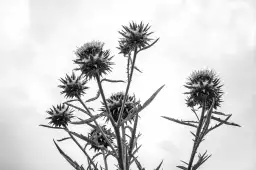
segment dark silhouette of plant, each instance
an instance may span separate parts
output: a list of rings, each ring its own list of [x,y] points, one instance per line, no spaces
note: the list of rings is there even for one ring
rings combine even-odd
[[[69,137],[58,140],[59,142],[72,139],[85,155],[88,161],[88,165],[86,169],[96,170],[97,169],[108,169],[108,156],[114,157],[117,161],[117,168],[123,170],[129,170],[131,165],[135,163],[139,169],[143,169],[140,164],[136,155],[141,146],[137,142],[141,134],[137,132],[138,115],[143,109],[149,105],[164,86],[162,86],[143,104],[133,96],[128,94],[131,83],[134,70],[140,71],[135,65],[136,58],[140,52],[149,48],[155,44],[159,39],[157,39],[150,43],[154,39],[148,38],[153,32],[148,32],[150,28],[148,24],[144,25],[142,22],[139,24],[132,22],[127,26],[123,26],[123,30],[119,32],[121,36],[118,49],[127,59],[127,85],[125,91],[114,93],[107,99],[102,86],[103,81],[114,83],[121,82],[126,82],[121,80],[112,80],[104,78],[112,69],[111,67],[114,63],[110,60],[114,57],[110,55],[110,50],[104,50],[104,43],[97,41],[91,41],[78,48],[75,53],[77,57],[74,62],[78,67],[74,69],[71,76],[68,75],[60,80],[62,84],[58,86],[62,89],[61,94],[64,94],[67,99],[71,99],[56,107],[47,112],[51,115],[48,119],[53,126],[41,125],[45,127],[64,130],[68,133]],[[86,82],[96,80],[99,89],[96,96],[86,100],[82,99],[88,89]],[[88,135],[79,134],[70,130],[67,126],[72,125],[86,125],[92,128]],[[66,154],[62,150],[54,140],[54,142],[57,148],[64,158],[77,170],[84,170],[85,168],[74,161]],[[98,110],[102,112],[97,115],[93,109],[88,107],[87,103],[97,100],[101,96],[102,102],[102,107]],[[110,130],[105,126],[100,126],[97,119],[104,118],[106,122],[111,124]],[[79,118],[72,113],[75,111],[82,111],[88,118]],[[98,165],[94,158],[103,155],[104,166]],[[91,156],[86,149],[89,144],[96,153]],[[76,138],[82,139],[85,143],[83,145],[78,142]],[[79,107],[74,104],[76,102],[80,103],[83,107]],[[80,75],[77,77],[75,71],[80,71]],[[156,168],[159,169],[162,163]],[[69,110],[70,107],[75,110]],[[78,120],[74,120],[76,117]]]
[[[223,113],[216,110],[220,105],[222,101],[221,98],[223,94],[220,83],[220,79],[216,75],[213,70],[201,70],[197,71],[194,71],[188,79],[188,81],[185,86],[189,91],[184,93],[188,95],[186,100],[186,104],[192,111],[196,115],[197,120],[190,120],[188,121],[175,119],[170,117],[162,116],[164,118],[177,123],[195,128],[196,128],[196,133],[190,131],[194,138],[194,142],[192,151],[189,162],[181,161],[187,166],[176,166],[179,168],[185,170],[194,170],[198,169],[201,165],[211,157],[211,155],[208,155],[206,150],[202,155],[199,152],[198,157],[198,161],[193,165],[194,158],[197,152],[198,147],[205,138],[206,135],[211,131],[224,124],[229,125],[241,127],[237,123],[228,122],[231,116]],[[218,121],[214,126],[210,126],[212,121]],[[223,116],[227,118],[223,119],[216,116]],[[201,108],[201,113],[199,116],[198,111]],[[195,109],[195,106],[198,106],[198,109]]]
[[[55,140],[53,140],[55,145],[62,156],[77,170],[108,170],[108,157],[114,157],[117,163],[117,170],[130,170],[132,164],[135,164],[139,170],[145,170],[139,161],[137,155],[139,150],[142,145],[138,145],[138,140],[141,135],[138,131],[137,126],[139,119],[139,113],[151,103],[164,86],[164,84],[159,88],[143,103],[133,95],[129,95],[129,91],[131,84],[134,70],[141,72],[135,64],[138,54],[142,51],[148,49],[158,42],[159,38],[153,41],[150,35],[154,32],[149,32],[150,26],[142,23],[138,24],[133,22],[126,26],[122,26],[124,30],[118,31],[122,36],[119,41],[119,48],[121,54],[127,59],[127,81],[119,80],[113,80],[106,78],[107,74],[112,71],[112,57],[109,50],[104,50],[104,42],[96,41],[87,42],[76,50],[76,59],[72,61],[78,67],[73,70],[71,75],[66,74],[66,77],[60,79],[61,84],[58,86],[62,91],[59,93],[63,94],[67,101],[51,108],[47,112],[50,116],[46,118],[50,120],[49,125],[39,125],[41,126],[53,129],[64,130],[69,136],[58,140],[59,143],[70,139],[77,145],[84,154],[87,159],[87,167],[85,168],[70,157],[62,150]],[[209,132],[224,124],[235,126],[239,125],[228,121],[231,116],[215,110],[220,106],[222,94],[220,80],[213,71],[207,70],[194,71],[185,86],[190,90],[184,94],[187,94],[186,105],[191,108],[197,119],[189,121],[179,120],[163,116],[162,117],[171,121],[196,128],[196,132],[191,132],[195,139],[190,159],[188,163],[181,161],[188,167],[182,166],[176,166],[184,170],[196,170],[212,155],[207,155],[207,151],[203,154],[198,153],[198,160],[194,165],[193,162],[199,146]],[[118,83],[126,83],[126,87],[124,91],[114,92],[110,97],[106,98],[102,84],[103,82]],[[85,92],[90,88],[86,85],[88,81],[97,81],[98,91],[95,97],[89,97]],[[92,130],[86,135],[77,133],[68,128],[70,125],[75,126],[79,125],[88,127]],[[87,103],[95,101],[101,97],[101,106],[97,110],[89,107]],[[99,164],[95,159],[101,155],[105,165]],[[77,116],[76,111],[84,112],[86,118],[81,118]],[[98,123],[101,118],[105,120],[105,125],[101,125]],[[210,127],[211,121],[218,121],[216,125]],[[89,154],[88,146],[94,150],[93,154]],[[162,161],[155,170],[159,170],[162,165]],[[223,119],[216,116],[223,116],[227,118]],[[201,114],[196,113],[201,108]],[[77,141],[82,139],[83,143]],[[194,108],[198,105],[198,109]],[[110,128],[106,126],[108,124]]]

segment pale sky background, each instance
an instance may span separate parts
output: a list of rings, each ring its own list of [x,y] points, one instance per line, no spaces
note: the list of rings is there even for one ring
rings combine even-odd
[[[152,24],[153,38],[160,37],[160,41],[153,47],[139,54],[137,64],[144,74],[135,72],[131,91],[143,102],[162,84],[166,85],[151,105],[141,113],[139,130],[143,135],[138,143],[143,143],[139,158],[143,166],[148,170],[153,169],[164,159],[163,167],[165,170],[176,169],[175,165],[181,165],[180,160],[188,161],[192,146],[192,137],[189,132],[190,128],[175,124],[159,117],[163,115],[176,118],[189,119],[195,117],[185,105],[184,86],[186,79],[193,70],[204,68],[213,68],[219,75],[224,85],[223,89],[225,93],[223,97],[224,102],[219,110],[229,114],[233,114],[231,120],[242,125],[242,128],[223,126],[209,134],[199,151],[207,151],[213,155],[200,169],[215,170],[256,170],[256,55],[256,1],[252,0],[159,0],[155,1],[143,0],[107,0],[71,0],[0,0],[0,71],[1,85],[0,106],[1,110],[0,129],[1,136],[0,145],[0,170],[53,170],[57,169],[68,170],[73,169],[58,152],[53,143],[52,139],[59,139],[65,137],[65,133],[55,130],[39,127],[38,124],[47,124],[46,112],[50,107],[64,101],[64,97],[60,95],[59,83],[58,79],[71,71],[75,66],[72,61],[75,57],[74,52],[76,48],[91,40],[100,40],[106,43],[105,47],[111,49],[116,64],[108,78],[117,79],[124,79],[126,59],[118,53],[117,47],[120,36],[117,32],[121,29],[121,25],[126,25],[131,21],[142,21]],[[60,144],[64,151],[71,155],[73,159],[85,164],[83,156],[73,143],[67,141]],[[124,85],[119,84],[111,85],[104,82],[107,98],[111,93],[123,90]],[[91,88],[87,96],[93,96],[96,91],[95,83],[90,83]]]

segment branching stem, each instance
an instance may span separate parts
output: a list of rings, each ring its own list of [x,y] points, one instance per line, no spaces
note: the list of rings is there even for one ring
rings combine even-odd
[[[65,127],[65,131],[68,132],[69,135],[76,144],[82,151],[86,156],[91,164],[93,165],[96,170],[97,168],[95,164],[87,153],[79,143],[69,131],[67,127]]]
[[[129,77],[128,82],[125,93],[121,108],[118,119],[117,124],[117,126],[120,126],[122,116],[124,108],[125,103],[128,93],[132,79],[133,73],[134,68],[136,59],[137,51],[137,46],[134,51],[134,55],[132,65],[131,72]]]
[[[124,165],[123,164],[123,152],[121,140],[122,140],[120,135],[120,131],[118,126],[116,124],[112,116],[111,117],[111,113],[107,104],[103,89],[101,83],[99,75],[96,75],[96,78],[99,88],[102,98],[103,101],[107,111],[108,116],[113,127],[115,132],[117,143],[118,149],[118,153],[116,158],[117,158],[120,168],[123,170]],[[116,152],[115,149],[114,151]]]
[[[104,138],[107,142],[113,151],[113,153],[114,151],[117,157],[117,154],[112,144],[108,139],[102,129],[99,125],[96,120],[93,120],[93,121],[102,134]],[[92,115],[90,111],[81,99],[80,96],[77,96],[78,99],[83,106],[91,117],[92,117]]]

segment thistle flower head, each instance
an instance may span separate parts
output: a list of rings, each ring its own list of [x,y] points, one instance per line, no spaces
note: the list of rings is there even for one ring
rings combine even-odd
[[[77,77],[76,76],[74,72],[73,71],[71,76],[66,75],[65,79],[61,78],[60,80],[62,83],[62,85],[57,86],[61,88],[64,90],[60,93],[63,94],[65,94],[65,97],[68,98],[72,98],[74,97],[83,95],[85,90],[89,88],[86,86],[85,85],[87,81],[82,79],[81,76]]]
[[[110,98],[106,99],[107,105],[110,111],[111,115],[115,122],[119,121],[118,120],[119,115],[121,110],[122,104],[124,97],[125,96],[123,92],[117,92],[119,93],[112,94]],[[131,96],[127,95],[124,106],[123,114],[122,115],[122,119],[124,119],[130,114],[139,106],[140,102],[141,101],[136,101],[135,96]],[[106,113],[108,113],[104,105],[100,110]],[[107,120],[108,122],[108,117]],[[132,118],[134,118],[133,116]]]
[[[53,107],[49,109],[51,110],[45,111],[51,116],[46,118],[46,119],[50,119],[49,125],[50,124],[51,124],[56,127],[58,127],[63,126],[63,127],[67,126],[68,122],[70,122],[71,118],[73,118],[74,117],[72,113],[74,111],[70,109],[69,110],[69,106],[67,106],[64,104],[59,104],[61,105],[57,105],[57,107]]]
[[[133,50],[136,48],[140,49],[141,48],[146,47],[144,46],[149,45],[148,42],[153,39],[148,38],[149,35],[153,33],[154,32],[148,32],[150,25],[149,27],[147,23],[146,27],[141,21],[140,25],[133,22],[128,25],[130,26],[122,26],[124,30],[119,31],[119,33],[124,37],[120,39],[118,49],[121,51],[119,52],[124,54],[124,55],[128,54]]]
[[[88,138],[92,140],[96,144],[91,144],[91,148],[92,148],[96,151],[102,150],[100,149],[103,147],[107,149],[107,148],[109,145],[105,139],[103,135],[100,130],[95,128],[96,129],[92,129],[90,133],[88,134]],[[101,126],[101,128],[108,140],[112,143],[113,141],[112,133],[110,129],[106,129],[105,126]]]
[[[125,56],[129,54],[133,49],[133,47],[128,45],[126,41],[126,39],[120,39],[119,43],[119,47],[117,48],[121,51],[119,52],[124,54],[124,56]]]
[[[78,50],[74,53],[76,54],[78,58],[74,61],[74,63],[79,65],[79,68],[74,69],[77,70],[81,70],[81,71],[85,77],[90,78],[88,79],[95,78],[98,73],[100,77],[101,76],[106,73],[111,71],[111,67],[110,66],[114,64],[110,61],[111,59],[109,50],[103,50],[104,43],[97,41],[91,41],[93,42],[85,43],[84,45],[77,49]]]
[[[213,106],[214,110],[215,109],[220,106],[221,101],[222,102],[221,98],[223,94],[221,87],[224,85],[220,85],[220,80],[216,75],[213,70],[201,70],[197,71],[194,71],[188,79],[188,82],[184,86],[189,89],[189,92],[184,93],[189,95],[188,96],[186,100],[186,103],[188,107],[193,107],[197,105],[199,105],[200,109],[203,105],[203,104],[205,100],[205,109],[209,109],[212,105],[213,99],[215,99],[215,103]]]

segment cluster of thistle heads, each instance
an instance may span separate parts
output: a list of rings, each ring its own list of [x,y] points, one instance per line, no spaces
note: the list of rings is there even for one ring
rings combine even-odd
[[[78,77],[73,70],[72,74],[60,79],[61,85],[58,86],[62,89],[61,93],[68,99],[79,98],[86,94],[87,87],[86,85],[88,81],[98,79],[106,75],[113,69],[111,67],[114,63],[110,60],[114,57],[110,54],[110,50],[104,50],[104,43],[97,41],[92,41],[87,43],[86,43],[76,50],[75,54],[77,58],[73,60],[77,67],[74,71],[81,71]],[[189,91],[184,94],[188,95],[186,99],[186,105],[189,107],[196,107],[194,106],[203,107],[204,104],[207,110],[210,108],[214,99],[215,103],[213,108],[217,109],[222,101],[221,98],[223,93],[221,89],[220,80],[212,70],[200,70],[192,73],[188,79],[185,86]],[[120,53],[126,56],[143,48],[149,45],[149,41],[153,40],[149,36],[153,32],[149,32],[150,26],[142,23],[138,24],[133,22],[128,26],[123,26],[123,30],[119,31],[122,36],[119,41],[119,47]],[[71,108],[64,103],[56,106],[55,108],[54,105],[47,113],[51,116],[46,119],[50,119],[49,125],[66,128],[74,117],[73,112],[75,111],[70,109]],[[111,116],[115,122],[117,122],[125,94],[122,91],[117,93],[113,93],[110,97],[106,99],[107,105],[110,111]],[[91,146],[95,151],[100,150],[101,147],[107,148],[109,146],[99,129],[95,128],[90,132],[88,136],[96,144]],[[124,120],[136,109],[141,106],[140,101],[136,100],[135,96],[128,96],[125,101],[123,113],[121,119]],[[112,142],[111,131],[103,126],[102,129],[104,131],[110,142]],[[102,106],[99,111],[103,112],[106,118],[107,123],[110,116],[106,116],[107,112],[105,105],[102,102]],[[130,122],[135,118],[131,117]]]
[[[80,71],[80,75],[78,77],[72,70],[72,74],[60,79],[61,85],[57,86],[62,89],[61,94],[64,94],[65,97],[69,99],[80,97],[86,94],[85,92],[88,88],[86,85],[88,81],[99,78],[107,74],[113,69],[111,67],[114,63],[110,60],[114,57],[110,55],[110,50],[104,50],[104,43],[99,41],[92,41],[87,43],[86,43],[77,49],[75,52],[77,58],[73,61],[78,67],[74,69],[76,71]],[[123,30],[119,32],[122,36],[119,42],[119,47],[117,47],[124,56],[134,51],[135,49],[138,50],[144,47],[149,44],[152,39],[147,37],[153,32],[148,32],[149,28],[148,24],[144,25],[141,21],[140,25],[133,22],[128,26],[123,26]],[[53,106],[47,113],[51,115],[47,119],[51,119],[50,124],[57,127],[66,127],[73,117],[72,111],[66,104],[61,104],[56,107]],[[106,101],[112,117],[115,122],[117,122],[125,94],[123,92],[119,92],[111,95]],[[122,116],[122,120],[126,119],[134,110],[139,107],[140,101],[136,100],[135,96],[130,96],[128,95],[125,101],[124,108]],[[97,143],[103,143],[103,146],[107,146],[107,142],[104,143],[104,138],[103,138],[98,135],[99,140],[102,140],[103,142],[98,141]],[[89,135],[91,138],[95,138],[94,132],[96,135],[97,133],[95,128]],[[103,104],[100,111],[107,113],[106,107]],[[109,122],[109,117],[105,115],[106,121]],[[134,116],[132,116],[130,122],[134,120]],[[97,150],[97,146],[93,148]]]

